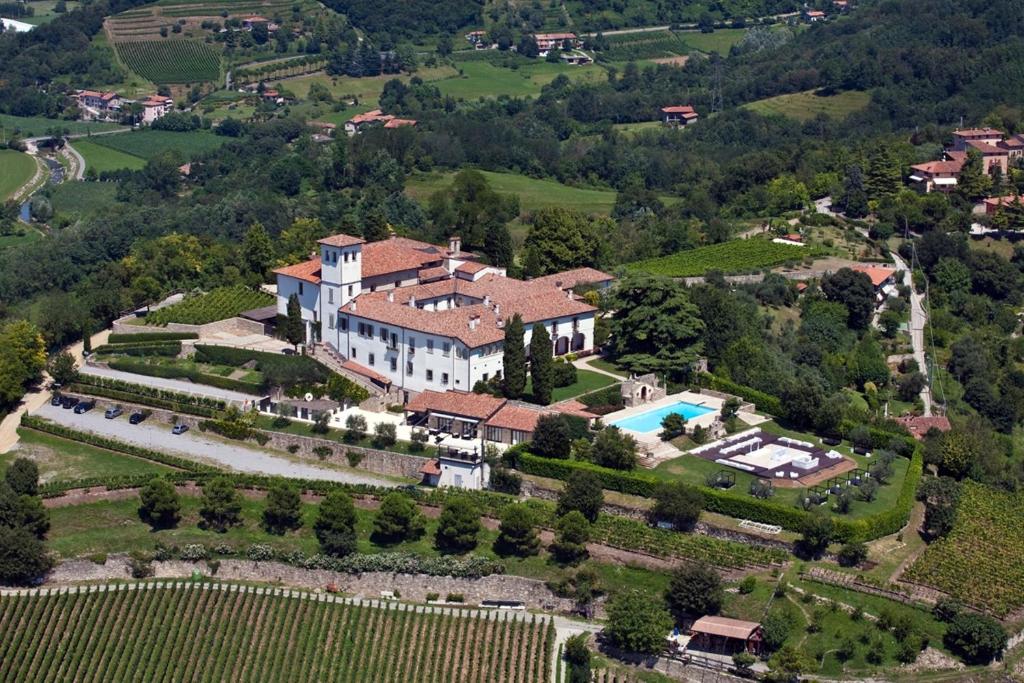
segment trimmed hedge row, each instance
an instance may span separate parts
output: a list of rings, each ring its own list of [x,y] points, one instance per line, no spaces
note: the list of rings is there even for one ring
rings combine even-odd
[[[913,437],[905,433],[900,433],[888,431],[875,426],[867,425],[847,420],[844,420],[840,426],[841,433],[848,441],[850,438],[850,433],[856,428],[860,426],[866,426],[871,437],[871,449],[889,448],[893,440],[899,440],[904,442],[906,451],[912,451],[917,447],[917,443]]]
[[[68,391],[72,393],[80,393],[110,399],[116,401],[121,401],[203,417],[212,418],[217,416],[219,411],[213,408],[191,404],[181,403],[169,400],[125,392],[94,385],[86,385],[75,383],[68,387]]]
[[[172,379],[187,379],[197,384],[202,384],[222,389],[257,395],[263,393],[260,385],[254,383],[203,373],[192,369],[174,366],[148,364],[125,359],[114,359],[107,364],[113,369],[143,375]]]
[[[148,460],[193,473],[216,472],[216,468],[184,458],[137,446],[91,433],[73,429],[24,413],[21,420],[21,426],[101,448],[124,453],[143,459]]]
[[[83,373],[79,374],[74,384],[92,387],[100,387],[128,394],[163,400],[182,405],[195,406],[217,410],[224,409],[227,405],[224,400],[169,390],[140,384],[136,384],[117,379]]]
[[[200,362],[238,367],[255,360],[258,369],[264,376],[266,385],[283,386],[304,383],[325,383],[332,374],[329,368],[313,358],[306,356],[289,356],[282,354],[230,347],[196,344],[196,359]]]
[[[132,356],[156,356],[175,357],[181,353],[182,346],[180,341],[171,341],[169,342],[157,342],[138,344],[104,344],[93,351],[98,354],[111,353]]]
[[[755,404],[756,408],[761,411],[776,416],[785,415],[781,400],[779,398],[710,373],[700,373],[701,384],[711,389],[736,395]]]
[[[193,332],[147,332],[143,333],[132,334],[122,333],[113,333],[108,336],[108,344],[120,344],[125,343],[132,344],[149,342],[174,341],[198,339],[199,335]]]
[[[615,470],[584,462],[544,458],[522,451],[518,456],[518,470],[528,474],[567,481],[574,474],[584,471],[596,474],[605,489],[650,498],[661,481],[644,473]],[[919,447],[914,452],[896,504],[886,511],[857,520],[835,518],[834,540],[843,542],[851,540],[869,540],[897,532],[906,521],[914,501],[914,496],[923,465],[923,455]],[[773,502],[706,487],[698,487],[704,495],[704,510],[736,518],[777,525],[791,531],[800,532],[809,514],[801,509]]]

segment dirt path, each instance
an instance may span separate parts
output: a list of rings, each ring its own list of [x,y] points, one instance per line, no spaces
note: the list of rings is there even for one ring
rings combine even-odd
[[[923,503],[919,502],[913,506],[907,525],[902,529],[902,533],[905,534],[911,533],[916,535],[922,527],[924,518],[925,507]],[[897,582],[902,574],[924,551],[928,546],[923,544],[920,548],[911,553],[902,560],[889,577],[889,582],[893,583]]]

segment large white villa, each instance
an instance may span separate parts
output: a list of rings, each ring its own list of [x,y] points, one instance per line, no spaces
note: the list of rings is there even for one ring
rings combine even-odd
[[[526,281],[507,277],[504,270],[481,263],[475,254],[462,251],[459,237],[451,238],[447,248],[401,237],[372,242],[340,233],[320,240],[320,255],[304,262],[277,269],[277,311],[285,316],[290,296],[297,295],[306,324],[307,342],[324,344],[342,359],[347,369],[388,385],[405,403],[424,390],[469,392],[478,381],[502,376],[504,323],[517,313],[522,317],[528,346],[533,325],[540,322],[551,336],[555,356],[592,352],[596,309],[574,294],[573,287],[585,283],[607,288],[613,277],[594,269],[584,268]]]

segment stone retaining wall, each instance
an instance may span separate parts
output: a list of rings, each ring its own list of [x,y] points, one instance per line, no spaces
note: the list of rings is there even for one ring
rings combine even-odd
[[[277,562],[254,562],[249,560],[221,559],[215,579],[275,583],[309,589],[324,589],[330,584],[342,592],[366,599],[380,599],[382,591],[399,591],[402,601],[424,603],[428,593],[438,593],[442,601],[448,594],[462,594],[466,606],[478,605],[484,600],[522,600],[528,608],[554,612],[570,612],[573,607],[573,601],[555,596],[541,581],[511,575],[493,575],[476,579],[370,572],[359,574],[348,574],[324,570],[309,570]],[[103,565],[86,560],[74,560],[61,563],[47,577],[46,584],[62,584],[86,581],[105,581],[130,579],[130,573],[125,556],[110,556]],[[172,560],[153,563],[156,578],[179,578],[190,577],[197,572],[205,576],[212,575],[205,561],[191,562]]]
[[[245,336],[257,334],[265,334],[264,324],[238,317],[233,317],[201,325],[174,323],[169,323],[165,326],[160,326],[140,324],[130,324],[126,321],[139,319],[132,315],[113,321],[112,332],[118,334],[164,333],[170,332],[197,333],[200,340],[220,334],[228,334],[236,336]]]
[[[348,445],[341,442],[265,430],[259,430],[270,438],[263,447],[289,453],[289,446],[298,446],[294,456],[306,459],[321,461],[312,449],[323,446],[330,448],[332,454],[322,460],[387,476],[395,476],[419,480],[423,477],[420,471],[428,457],[418,456]],[[125,413],[131,412],[128,405],[152,412],[151,418],[170,425],[176,423],[187,424],[190,429],[199,429],[199,423],[206,420],[206,418],[99,397],[70,393],[66,394],[97,401],[95,410],[105,411],[109,407],[117,405],[126,408]],[[348,459],[347,453],[357,453],[362,457],[354,466]],[[237,442],[254,447],[261,447],[254,441]]]

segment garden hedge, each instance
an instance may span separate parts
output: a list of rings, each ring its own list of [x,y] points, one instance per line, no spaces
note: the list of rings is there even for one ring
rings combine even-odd
[[[259,395],[263,393],[261,385],[220,376],[203,373],[193,369],[174,366],[149,364],[126,359],[113,359],[108,364],[112,369],[137,374],[172,379],[187,379],[195,383],[248,394]]]
[[[565,481],[575,473],[586,471],[597,475],[605,489],[650,498],[660,480],[644,473],[609,469],[585,462],[544,458],[522,451],[518,456],[517,468],[524,473]],[[850,540],[869,540],[897,532],[905,523],[914,501],[915,490],[922,471],[923,455],[918,447],[914,452],[896,504],[884,512],[856,520],[850,520],[835,516],[835,540],[844,542]],[[809,514],[802,509],[727,491],[699,486],[704,496],[705,510],[735,518],[776,525],[791,531],[800,532]]]
[[[917,448],[917,442],[913,437],[906,433],[893,432],[877,427],[848,420],[844,420],[840,426],[841,432],[844,437],[849,440],[851,431],[860,426],[866,426],[871,437],[871,445],[872,449],[888,448],[894,439],[904,441],[906,450],[910,452]]]
[[[187,340],[198,339],[198,334],[193,332],[147,332],[138,334],[114,333],[110,334],[108,338],[108,344],[120,344],[124,343],[133,344],[151,342]]]
[[[265,385],[282,386],[306,382],[325,383],[332,374],[331,370],[318,361],[308,356],[289,356],[282,354],[229,347],[196,344],[196,361],[201,362],[238,367],[255,360],[258,369],[265,377]]]
[[[175,357],[181,353],[182,346],[180,341],[170,341],[168,342],[152,342],[136,344],[105,344],[93,350],[98,354],[116,354],[132,356],[156,356]]]
[[[777,416],[785,415],[782,404],[779,398],[710,373],[700,373],[701,384],[711,389],[736,395],[755,404],[756,408],[762,412]]]
[[[90,388],[82,393],[90,393],[94,387],[102,388],[136,396],[156,399],[181,405],[194,406],[212,410],[222,410],[227,406],[224,400],[169,390],[142,384],[136,384],[122,380],[83,373],[79,373],[73,386],[82,386]]]
[[[130,403],[208,418],[216,417],[219,412],[217,409],[184,403],[111,389],[99,386],[75,383],[66,388],[71,393],[78,393]]]

